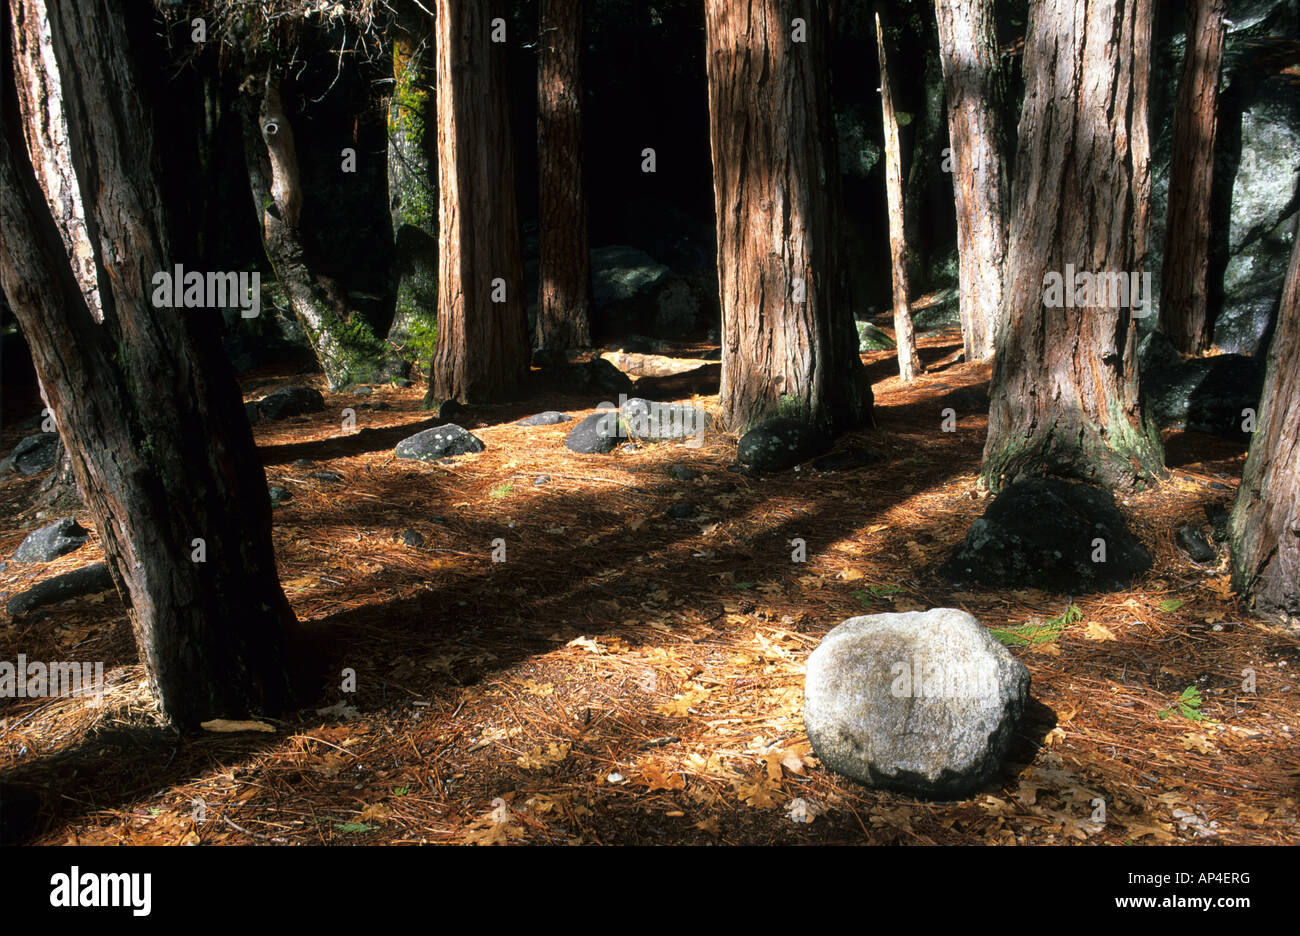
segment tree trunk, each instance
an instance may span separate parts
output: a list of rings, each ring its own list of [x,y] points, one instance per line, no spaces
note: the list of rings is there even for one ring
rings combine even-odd
[[[405,367],[388,345],[378,339],[360,315],[352,316],[344,291],[330,279],[313,273],[299,229],[303,196],[291,124],[281,102],[279,79],[268,73],[260,105],[247,98],[242,101],[246,160],[251,191],[261,224],[266,255],[294,313],[305,332],[330,388],[337,391],[358,383],[381,382],[401,375]]]
[[[1217,98],[1225,35],[1225,0],[1189,0],[1185,50],[1172,142],[1165,251],[1162,269],[1160,327],[1179,351],[1195,355],[1209,348],[1211,333],[1208,303],[1208,277],[1211,230],[1211,194],[1217,124]]]
[[[1005,141],[1001,118],[1005,87],[999,61],[994,4],[989,0],[936,0],[936,13],[947,102],[959,261],[959,308],[966,360],[983,361],[992,358],[1004,312],[1004,274],[1007,249],[1008,183],[1002,157]]]
[[[492,42],[490,3],[486,0],[438,0],[436,13],[438,150],[440,243],[437,353],[430,386],[434,397],[470,403],[502,400],[515,393],[529,370],[529,346],[515,190],[514,164],[504,77],[506,44]]]
[[[538,127],[540,254],[537,348],[566,349],[590,346],[590,266],[585,189],[583,181],[581,40],[583,11],[582,0],[541,0],[539,38]]]
[[[991,391],[990,425],[983,474],[991,491],[1024,476],[1053,473],[1127,489],[1164,475],[1162,445],[1154,424],[1144,416],[1140,401],[1136,352],[1137,327],[1130,307],[1114,302],[1098,308],[1070,307],[1070,296],[1048,307],[1048,272],[1062,278],[1080,271],[1127,274],[1142,270],[1149,177],[1145,154],[1129,143],[1146,120],[1145,75],[1150,59],[1150,0],[1043,0],[1031,7],[1024,63],[1026,92],[1020,125],[1006,283],[1009,317],[1000,338]]]
[[[913,382],[921,369],[913,329],[909,300],[909,285],[902,191],[901,151],[880,14],[876,12],[875,19],[884,132],[886,177],[895,335],[900,376],[905,383]]]
[[[153,274],[169,269],[170,252],[156,171],[152,122],[142,103],[122,15],[114,0],[49,0],[48,21],[60,72],[73,164],[78,167],[104,316],[98,324],[87,307],[13,121],[5,121],[0,159],[0,281],[26,336],[118,587],[129,609],[141,657],[165,716],[186,727],[205,719],[276,712],[291,695],[281,643],[294,617],[276,578],[266,484],[234,378],[219,344],[220,312],[155,308],[149,300]],[[15,104],[12,70],[4,67],[4,105]],[[206,561],[194,561],[202,538]]]
[[[388,181],[397,273],[395,315],[387,337],[404,360],[426,370],[432,363],[436,346],[438,279],[438,203],[434,147],[436,132],[433,77],[434,19],[417,8],[404,6],[389,31],[392,45],[394,88],[388,115]]]
[[[1293,251],[1268,357],[1267,374],[1255,432],[1243,472],[1243,478],[1231,517],[1232,579],[1237,592],[1252,597],[1257,611],[1300,617],[1300,409],[1295,402],[1300,399],[1300,241]]]
[[[759,0],[743,8],[727,0],[706,2],[707,66],[722,322],[722,367],[720,397],[725,424],[739,432],[772,415],[803,418],[832,432],[871,423],[872,393],[861,362],[838,244],[839,177],[827,74],[827,19],[823,1]],[[804,19],[802,41],[794,41],[792,19]]]
[[[85,216],[68,146],[68,131],[62,101],[62,93],[51,46],[45,0],[24,0],[10,4],[13,45],[13,64],[22,124],[29,154],[50,211],[53,215],[86,303],[98,319],[103,318],[97,287],[93,251],[86,230]]]
[[[945,123],[944,89],[941,66],[936,52],[927,48],[920,83],[921,99],[912,120],[912,138],[909,147],[910,156],[903,192],[905,243],[907,248],[909,285],[912,290],[928,291],[933,281],[934,247],[933,239],[935,206],[931,193],[944,137]]]

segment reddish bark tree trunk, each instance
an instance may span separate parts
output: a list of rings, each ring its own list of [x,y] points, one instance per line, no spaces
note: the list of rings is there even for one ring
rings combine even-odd
[[[898,128],[889,76],[889,69],[880,15],[877,11],[875,17],[885,149],[886,182],[891,263],[893,309],[898,363],[901,380],[906,383],[914,381],[921,368],[917,352],[909,302],[909,285],[902,187],[901,152]]]
[[[1253,598],[1257,611],[1300,617],[1300,406],[1296,406],[1300,396],[1300,243],[1294,249],[1278,314],[1276,331],[1269,350],[1265,389],[1260,404],[1257,426],[1243,472],[1243,478],[1231,517],[1232,582],[1238,591]]]
[[[113,0],[50,0],[48,13],[67,114],[73,165],[78,167],[105,318],[98,324],[87,307],[13,121],[5,121],[0,155],[0,281],[22,327],[121,594],[129,608],[139,650],[163,713],[179,724],[280,710],[291,695],[281,643],[294,616],[276,579],[266,485],[234,377],[218,343],[220,312],[155,308],[150,301],[153,274],[170,270],[170,256],[153,150],[153,126],[141,100],[121,11]],[[6,108],[16,100],[8,54],[2,72]],[[195,561],[196,539],[204,539],[205,561]]]
[[[538,112],[540,255],[537,347],[547,349],[581,348],[590,345],[590,266],[585,190],[583,181],[581,40],[583,11],[582,0],[540,0]]]
[[[1146,121],[1145,73],[1150,62],[1150,0],[1043,0],[1031,7],[1024,63],[1026,90],[1020,125],[1006,283],[1009,314],[996,357],[983,476],[992,491],[1026,475],[1058,474],[1127,489],[1163,475],[1163,453],[1158,431],[1142,412],[1138,382],[1135,321],[1130,307],[1117,304],[1094,308],[1046,306],[1046,273],[1064,277],[1070,270],[1126,274],[1141,271],[1146,240],[1144,204],[1149,196],[1149,173],[1139,129]]]
[[[722,323],[721,402],[725,424],[740,432],[773,414],[804,418],[834,431],[870,423],[872,394],[857,352],[857,340],[838,248],[839,179],[827,77],[827,20],[824,2],[796,3],[792,0],[760,0],[743,6],[724,0],[708,0],[706,6],[707,64]],[[794,41],[795,18],[803,22],[802,41]]]
[[[1211,194],[1217,124],[1217,94],[1224,47],[1225,0],[1189,0],[1185,53],[1174,127],[1170,172],[1165,251],[1162,269],[1160,327],[1179,351],[1196,355],[1209,347],[1211,333],[1208,304],[1208,272],[1211,229]]]
[[[947,104],[957,228],[960,315],[966,359],[973,362],[992,358],[1004,312],[1004,272],[1007,248],[1008,183],[1002,159],[1004,136],[1001,120],[1004,87],[996,36],[996,16],[992,0],[936,0],[936,13]]]
[[[494,43],[488,0],[438,0],[436,12],[437,100],[440,246],[437,350],[431,385],[435,397],[471,403],[505,399],[516,391],[528,370],[529,354],[521,252],[515,200],[514,166],[504,76],[505,43]]]

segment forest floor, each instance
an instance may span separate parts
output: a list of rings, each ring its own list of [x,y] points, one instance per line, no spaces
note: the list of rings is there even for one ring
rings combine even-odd
[[[585,416],[593,401],[549,396],[510,406],[473,408],[461,423],[485,441],[486,451],[432,466],[393,458],[392,444],[428,424],[419,389],[376,388],[371,397],[326,393],[326,412],[254,427],[270,482],[291,489],[293,499],[274,510],[274,536],[283,587],[331,673],[355,670],[356,692],[340,692],[341,674],[309,707],[250,732],[180,737],[156,727],[125,612],[112,592],[0,622],[0,659],[104,661],[110,685],[99,708],[73,698],[0,702],[0,776],[39,787],[46,806],[34,840],[43,843],[523,843],[1297,844],[1300,789],[1300,639],[1254,618],[1232,594],[1225,563],[1199,567],[1173,545],[1180,525],[1205,526],[1207,505],[1231,505],[1245,455],[1243,446],[1192,434],[1166,435],[1171,477],[1156,489],[1123,500],[1135,531],[1156,557],[1152,570],[1122,592],[1071,595],[951,587],[934,572],[989,503],[975,482],[988,421],[977,394],[988,386],[988,366],[956,364],[902,386],[890,352],[869,355],[879,427],[841,437],[835,450],[868,449],[886,460],[845,472],[797,470],[757,478],[731,472],[736,439],[717,435],[696,448],[670,443],[583,457],[561,445],[573,423],[526,429],[513,420],[547,408]],[[831,773],[812,756],[801,722],[804,661],[828,630],[855,614],[936,606],[963,607],[999,633],[1032,674],[1032,701],[1002,774],[976,795],[956,802],[927,802],[864,788]],[[8,556],[38,520],[30,507],[39,479],[0,481],[0,555]],[[96,537],[83,549],[38,568],[11,562],[0,574],[4,594],[103,557]],[[255,372],[250,400],[286,383],[322,383],[286,369]],[[951,333],[925,336],[922,357],[932,363],[961,346]],[[697,505],[692,519],[668,519],[664,511],[681,500]],[[360,433],[339,429],[342,408],[357,407]],[[701,472],[692,482],[669,477],[673,463]],[[939,429],[947,405],[959,414],[955,433]],[[792,539],[806,540],[807,562],[792,562]],[[336,483],[310,476],[323,469],[343,475]],[[711,408],[717,395],[685,398]]]

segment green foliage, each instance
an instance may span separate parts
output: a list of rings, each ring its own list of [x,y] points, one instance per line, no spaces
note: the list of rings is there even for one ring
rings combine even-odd
[[[495,498],[501,498],[506,496],[513,492],[514,488],[513,483],[505,483],[492,488],[489,493],[489,496]]]
[[[362,833],[375,831],[378,827],[356,822],[349,822],[347,823],[336,823],[335,827],[338,831],[346,833]]]
[[[900,587],[895,585],[870,585],[866,590],[856,589],[851,592],[854,598],[867,607],[872,607],[875,603],[887,600],[900,591]]]
[[[1159,718],[1166,720],[1175,714],[1175,710],[1189,720],[1198,723],[1208,719],[1200,710],[1203,701],[1196,686],[1188,686],[1171,706],[1157,713]]]
[[[991,628],[993,636],[1006,646],[1034,646],[1057,641],[1067,626],[1082,619],[1082,613],[1078,606],[1070,604],[1060,616],[1040,623],[1029,623],[1011,628]]]
[[[1167,599],[1158,603],[1158,607],[1162,612],[1171,613],[1177,611],[1185,602],[1175,599]]]

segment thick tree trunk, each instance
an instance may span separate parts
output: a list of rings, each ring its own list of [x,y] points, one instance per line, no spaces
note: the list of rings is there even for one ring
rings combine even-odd
[[[423,369],[431,366],[436,346],[438,279],[438,203],[435,155],[436,121],[433,78],[434,18],[415,7],[405,7],[389,31],[392,45],[394,88],[388,115],[388,180],[397,272],[395,315],[387,337],[403,359]]]
[[[529,346],[515,190],[514,165],[504,75],[506,44],[492,42],[490,0],[438,0],[436,13],[438,154],[440,243],[437,353],[431,384],[433,396],[469,403],[502,400],[515,393],[529,369]]]
[[[900,377],[906,384],[914,381],[921,369],[913,329],[909,299],[909,284],[902,190],[901,152],[898,127],[889,77],[889,69],[880,15],[877,11],[875,16],[884,134],[887,197],[895,336]]]
[[[246,159],[251,191],[261,225],[266,254],[294,314],[302,326],[331,389],[340,390],[357,383],[380,382],[401,375],[405,367],[387,343],[380,341],[360,315],[352,316],[343,290],[328,278],[313,273],[299,229],[303,196],[292,129],[281,101],[279,80],[268,74],[260,105],[247,98],[242,102]]]
[[[706,7],[707,63],[722,325],[721,402],[725,424],[739,432],[774,414],[805,419],[834,431],[871,423],[872,393],[861,362],[838,246],[839,177],[827,75],[827,18],[823,1],[759,0],[743,7],[727,0],[708,0]],[[803,41],[794,41],[792,19],[804,19]]]
[[[58,73],[55,65],[45,0],[15,0],[9,4],[13,41],[13,59],[20,114],[29,156],[36,171],[38,181],[57,225],[76,278],[88,305],[97,319],[103,319],[96,280],[94,253],[86,231],[85,215],[68,146],[68,134]]]
[[[1257,426],[1243,472],[1243,478],[1231,517],[1232,582],[1238,591],[1253,598],[1256,609],[1265,613],[1281,613],[1293,617],[1300,616],[1300,408],[1295,401],[1300,400],[1300,241],[1293,252],[1278,314],[1276,330],[1269,351],[1265,388],[1260,405]]]
[[[995,9],[992,0],[936,0],[936,13],[947,103],[959,258],[959,303],[963,340],[967,361],[982,361],[992,358],[1004,312],[1004,275],[1007,250],[1008,181],[1002,158],[1005,141],[1001,118],[1005,87],[997,46]]]
[[[281,643],[294,617],[276,579],[266,484],[230,366],[219,349],[219,312],[155,308],[149,301],[153,274],[169,269],[170,254],[155,166],[152,123],[141,101],[121,12],[113,0],[50,0],[48,15],[66,108],[73,164],[79,168],[90,244],[103,246],[95,253],[104,320],[97,324],[87,307],[12,120],[5,122],[0,152],[0,282],[20,322],[122,596],[128,605],[141,657],[163,712],[178,724],[280,710],[291,694]],[[5,107],[15,102],[11,67],[3,67]],[[200,538],[206,561],[195,561]]]
[[[583,10],[582,0],[541,0],[539,38],[538,127],[540,254],[537,348],[564,349],[587,347],[590,343],[590,266],[585,189],[583,179],[581,42]]]
[[[1149,179],[1145,154],[1129,144],[1146,118],[1144,74],[1150,61],[1150,0],[1043,0],[1031,7],[1024,63],[1026,92],[1020,125],[1006,283],[1009,317],[1001,336],[994,370],[983,476],[992,491],[1026,475],[1058,474],[1126,489],[1164,475],[1162,446],[1155,425],[1143,415],[1139,392],[1133,309],[1114,301],[1095,308],[1070,307],[1069,297],[1049,308],[1046,273],[1064,277],[1076,271],[1128,275],[1142,269]]]
[[[1160,327],[1177,349],[1186,354],[1197,354],[1209,348],[1211,333],[1208,303],[1209,290],[1208,277],[1211,230],[1211,194],[1217,121],[1217,94],[1225,40],[1225,0],[1191,0],[1187,3],[1188,15],[1184,61],[1174,125],[1169,188],[1165,251],[1162,268]]]

